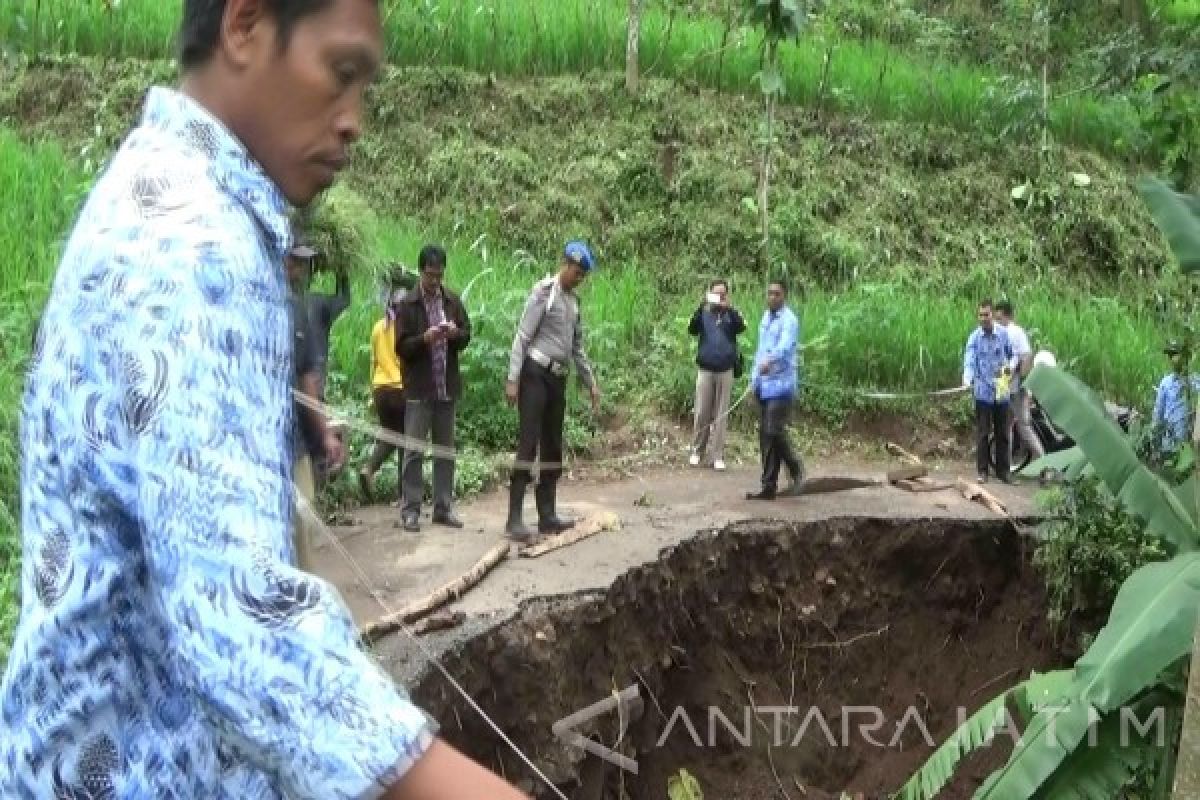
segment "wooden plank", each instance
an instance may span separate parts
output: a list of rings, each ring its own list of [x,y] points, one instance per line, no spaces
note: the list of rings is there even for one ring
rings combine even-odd
[[[535,558],[553,551],[573,544],[604,531],[614,531],[620,529],[620,521],[617,515],[611,512],[605,512],[589,518],[577,524],[574,528],[559,534],[547,537],[537,544],[519,549],[518,556],[525,558]]]
[[[879,478],[862,478],[847,476],[821,476],[810,479],[806,479],[799,488],[797,493],[801,495],[828,493],[865,488],[874,488],[885,485],[885,481]]]
[[[404,626],[411,624],[443,605],[459,598],[483,579],[489,571],[508,556],[511,545],[506,541],[496,545],[484,554],[470,570],[458,578],[449,582],[425,597],[396,612],[387,615],[363,628],[361,634],[364,640],[371,642]]]
[[[889,442],[884,446],[888,453],[900,458],[913,466],[919,466],[922,462],[920,458],[906,450],[902,447],[892,442]]]
[[[1008,512],[1004,506],[995,496],[978,486],[971,484],[959,477],[957,484],[959,490],[965,499],[979,503],[1000,516],[1008,516]]]
[[[895,483],[899,481],[911,481],[918,478],[928,476],[928,469],[923,465],[913,465],[892,469],[887,472],[887,481],[890,483]]]

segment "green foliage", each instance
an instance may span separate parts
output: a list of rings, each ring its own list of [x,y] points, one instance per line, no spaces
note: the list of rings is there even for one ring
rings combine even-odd
[[[1026,385],[1052,418],[1077,443],[1099,477],[1130,516],[1144,522],[1146,534],[1156,536],[1176,554],[1171,560],[1150,562],[1132,572],[1117,591],[1108,622],[1073,667],[1069,684],[1053,697],[1053,712],[1038,712],[1030,721],[1005,765],[991,774],[975,795],[976,800],[1062,796],[1104,797],[1106,788],[1127,782],[1145,767],[1145,760],[1132,751],[1095,764],[1100,757],[1081,744],[1096,720],[1102,722],[1149,692],[1173,692],[1173,681],[1163,676],[1177,671],[1191,650],[1200,596],[1200,528],[1176,495],[1176,491],[1142,465],[1116,425],[1106,418],[1088,389],[1056,368],[1038,366],[1030,375]],[[1182,700],[1176,691],[1171,703],[1177,708]],[[1104,512],[1091,507],[1086,512],[1094,516]],[[1138,535],[1135,527],[1128,538],[1135,541]],[[1134,547],[1134,559],[1145,553]],[[1117,571],[1129,566],[1120,562]]]
[[[525,75],[582,74],[597,70],[617,71],[624,67],[626,3],[588,0],[448,0],[394,5],[387,14],[388,61],[396,65],[459,66],[485,73]],[[847,112],[949,127],[977,133],[994,133],[1009,121],[990,97],[989,88],[1001,73],[956,63],[933,50],[910,57],[878,40],[851,40],[826,27],[824,32],[781,56],[780,72],[788,101],[840,109]],[[66,52],[109,57],[168,58],[177,25],[180,4],[154,0],[124,0],[109,11],[100,3],[80,3],[75,0],[12,0],[0,5],[0,41],[27,53]],[[761,33],[735,30],[733,36],[747,46],[729,49],[725,21],[704,12],[682,14],[654,3],[642,12],[641,57],[650,75],[744,91],[756,87],[760,73]],[[1075,93],[1053,100],[1050,119],[1055,138],[1108,153],[1132,153],[1141,149],[1136,112],[1128,101]]]
[[[1163,231],[1182,269],[1188,273],[1200,270],[1200,196],[1183,194],[1175,191],[1160,180],[1147,178],[1139,182],[1139,188],[1157,223]]]
[[[1150,562],[1163,560],[1169,554],[1158,537],[1147,533],[1146,526],[1125,511],[1095,474],[1067,482],[1047,509],[1052,521],[1045,525],[1034,556],[1034,563],[1042,572],[1047,585],[1048,615],[1054,625],[1060,625],[1076,614],[1110,609],[1120,587],[1133,572]]]
[[[669,800],[703,800],[704,796],[700,785],[696,778],[686,769],[681,769],[678,773],[671,775],[668,779],[667,791]]]

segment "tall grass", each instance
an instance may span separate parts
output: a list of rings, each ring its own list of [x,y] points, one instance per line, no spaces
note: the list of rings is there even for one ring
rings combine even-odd
[[[399,65],[453,65],[502,74],[539,75],[621,69],[624,63],[626,3],[621,0],[446,0],[436,3],[397,3],[387,14],[388,59]],[[1030,111],[991,89],[999,76],[974,67],[910,58],[880,42],[821,38],[810,34],[798,46],[783,48],[781,59],[789,101],[969,131],[1000,131]],[[76,0],[9,0],[0,7],[0,41],[28,52],[65,51],[94,55],[153,58],[171,55],[180,4],[154,0],[125,0],[110,11],[104,3],[81,3]],[[756,91],[761,40],[757,32],[727,31],[725,22],[709,15],[672,15],[658,5],[650,5],[643,14],[641,62],[646,73],[742,91]],[[1053,132],[1063,140],[1113,154],[1136,150],[1140,141],[1134,110],[1125,102],[1076,94],[1053,101],[1050,115]]]
[[[47,293],[49,280],[60,253],[61,244],[80,195],[80,174],[57,147],[45,144],[28,146],[0,127],[0,253],[5,265],[0,272],[0,390],[0,665],[5,661],[12,628],[16,618],[19,563],[18,522],[18,458],[17,425],[24,370],[31,344],[34,321]]]

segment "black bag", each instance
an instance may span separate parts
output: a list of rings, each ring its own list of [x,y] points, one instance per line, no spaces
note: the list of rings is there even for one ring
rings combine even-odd
[[[735,362],[733,371],[735,380],[741,378],[744,372],[744,355],[739,349],[736,354]]]

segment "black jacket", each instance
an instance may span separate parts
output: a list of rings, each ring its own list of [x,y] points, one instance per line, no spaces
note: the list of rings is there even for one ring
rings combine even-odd
[[[697,365],[702,369],[714,372],[724,372],[735,367],[737,359],[737,348],[736,337],[746,330],[745,323],[739,312],[732,308],[710,312],[703,303],[693,315],[689,325],[689,334],[699,337],[696,361]]]
[[[406,293],[401,305],[396,324],[397,353],[403,361],[404,386],[407,399],[418,400],[437,400],[437,391],[432,368],[432,351],[422,337],[429,326],[422,290],[418,287]],[[456,400],[461,397],[462,387],[459,365],[459,353],[469,344],[471,336],[470,321],[464,306],[458,296],[443,286],[441,290],[443,310],[446,319],[454,322],[461,332],[459,336],[447,342],[446,386],[449,399]]]

